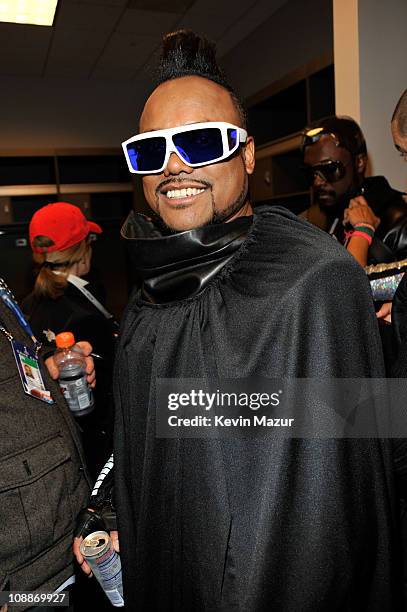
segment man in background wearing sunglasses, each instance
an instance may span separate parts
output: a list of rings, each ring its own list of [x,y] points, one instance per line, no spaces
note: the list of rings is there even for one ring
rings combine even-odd
[[[317,204],[327,217],[327,231],[348,247],[362,265],[396,261],[407,257],[407,206],[400,192],[392,189],[384,177],[378,176],[365,178],[367,163],[367,152],[365,139],[359,125],[352,118],[332,116],[315,122],[304,129],[302,145],[305,170],[312,188],[313,202]],[[364,240],[370,244],[369,249],[358,249],[358,241]],[[348,231],[353,229],[355,238],[350,243]]]
[[[189,393],[178,396],[188,418],[205,381],[258,384],[258,378],[373,377],[383,375],[380,345],[365,274],[338,243],[285,209],[267,206],[251,209],[247,178],[254,168],[254,144],[247,132],[243,108],[217,66],[213,46],[191,32],[180,31],[165,37],[159,82],[144,106],[138,133],[122,144],[130,171],[142,177],[145,197],[152,211],[148,217],[132,213],[122,229],[143,285],[132,296],[124,319],[115,370],[115,491],[126,609],[133,611],[220,612],[325,612],[329,610],[398,611],[399,591],[395,574],[393,464],[388,444],[380,440],[282,438],[272,433],[252,437],[242,428],[195,432],[193,423],[170,427],[181,413],[164,392],[163,381]],[[313,397],[299,407],[302,415],[315,404]],[[199,414],[216,419],[208,407]],[[78,561],[89,571],[78,553]]]

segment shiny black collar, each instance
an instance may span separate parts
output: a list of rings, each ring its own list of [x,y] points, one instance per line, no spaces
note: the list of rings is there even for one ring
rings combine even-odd
[[[126,241],[136,274],[141,283],[143,299],[151,303],[168,303],[197,295],[230,259],[244,241],[253,221],[253,216],[240,217],[228,223],[213,225],[170,235],[163,235],[160,229],[144,215],[132,211],[122,227],[121,234]]]

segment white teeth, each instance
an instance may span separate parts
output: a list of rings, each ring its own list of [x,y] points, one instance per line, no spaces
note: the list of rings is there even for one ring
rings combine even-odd
[[[199,189],[195,188],[185,188],[178,190],[179,189],[174,189],[167,192],[166,195],[169,198],[183,198],[192,196],[197,195],[206,190],[203,188]]]

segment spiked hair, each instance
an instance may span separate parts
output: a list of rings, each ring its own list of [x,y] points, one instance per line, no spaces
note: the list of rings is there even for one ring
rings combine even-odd
[[[247,122],[246,115],[243,105],[236,93],[227,80],[216,60],[216,46],[205,38],[200,36],[189,30],[178,30],[167,34],[163,37],[162,52],[157,72],[156,86],[167,81],[187,76],[198,76],[212,81],[220,85],[229,92],[241,120],[242,127],[246,127]]]

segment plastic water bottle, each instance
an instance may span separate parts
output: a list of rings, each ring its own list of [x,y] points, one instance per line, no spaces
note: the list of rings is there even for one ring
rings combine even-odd
[[[76,416],[81,416],[90,413],[94,408],[94,401],[92,391],[86,380],[86,362],[85,357],[79,347],[75,345],[75,340],[74,335],[70,332],[64,332],[56,335],[56,339],[57,350],[54,356],[54,359],[59,369],[59,385],[71,411]]]

